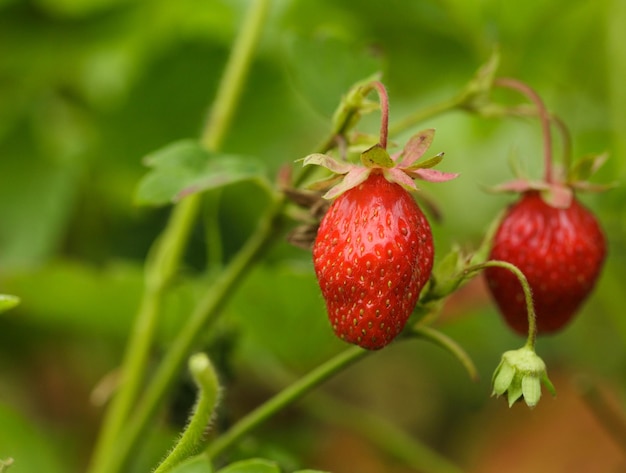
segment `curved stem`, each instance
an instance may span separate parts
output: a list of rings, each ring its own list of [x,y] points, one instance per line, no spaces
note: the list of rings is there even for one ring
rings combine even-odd
[[[439,115],[459,108],[465,102],[461,96],[455,96],[419,110],[391,124],[389,130],[389,134],[392,136],[399,134],[413,127],[422,122]]]
[[[319,366],[274,396],[244,417],[218,438],[207,448],[206,452],[209,457],[213,459],[229,448],[247,434],[277,412],[294,402],[341,370],[372,352],[363,349],[355,346],[347,349],[325,363]]]
[[[552,154],[552,148],[550,122],[550,115],[545,106],[540,96],[528,85],[518,80],[510,78],[498,78],[493,81],[495,86],[512,89],[517,91],[524,95],[536,105],[541,124],[543,140],[544,154],[544,163],[545,167],[544,174],[544,178],[547,183],[553,183]]]
[[[430,341],[452,354],[456,358],[457,358],[466,370],[472,381],[478,381],[479,379],[478,371],[472,360],[467,353],[457,342],[441,332],[430,327],[420,324],[410,328],[410,334]]]
[[[189,359],[189,369],[199,390],[198,399],[193,411],[190,421],[183,434],[169,454],[154,471],[154,473],[164,473],[172,469],[187,458],[197,452],[203,439],[206,428],[209,424],[217,403],[219,394],[219,385],[216,373],[208,357],[203,353],[198,353]]]
[[[563,157],[562,162],[564,174],[566,176],[568,175],[571,166],[572,158],[572,141],[570,132],[569,128],[563,120],[557,115],[551,113],[550,118],[557,128],[561,137],[562,145],[562,153]]]
[[[386,149],[388,140],[389,118],[389,103],[388,94],[384,85],[379,81],[375,81],[371,84],[376,90],[378,94],[380,103],[381,113],[381,119],[380,136],[379,143],[382,148]]]
[[[527,309],[528,327],[528,337],[525,346],[534,350],[537,334],[536,315],[530,286],[526,277],[521,270],[509,262],[497,260],[490,260],[467,268],[463,271],[466,275],[483,270],[488,267],[497,267],[505,269],[511,272],[516,276],[522,287],[525,299]]]

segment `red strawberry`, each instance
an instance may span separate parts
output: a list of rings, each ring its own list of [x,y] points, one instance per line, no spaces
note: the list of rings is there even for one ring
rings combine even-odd
[[[521,199],[509,208],[495,235],[490,259],[506,261],[515,265],[525,274],[532,290],[536,313],[538,333],[550,333],[560,330],[569,322],[593,288],[601,270],[606,252],[605,237],[593,214],[572,197],[571,202],[566,208],[557,208],[545,202],[538,191],[530,190],[523,193]],[[507,323],[519,334],[528,333],[527,311],[521,287],[516,277],[510,272],[501,268],[491,267],[486,269],[485,274],[490,291]]]
[[[326,302],[329,319],[336,334],[346,341],[368,349],[379,349],[390,343],[403,329],[417,302],[420,292],[430,277],[434,256],[432,236],[428,221],[408,191],[416,189],[413,179],[418,178],[435,182],[447,181],[457,175],[429,169],[442,160],[442,154],[416,164],[432,141],[435,133],[433,129],[420,132],[411,138],[401,152],[391,157],[380,143],[361,154],[362,165],[352,164],[319,154],[309,155],[303,163],[321,165],[343,176],[343,180],[326,194],[325,198],[336,198],[322,219],[313,247],[314,266],[321,290]]]
[[[372,172],[364,182],[348,190],[336,199],[322,220],[313,248],[314,267],[327,305],[329,319],[336,335],[348,342],[369,349],[379,349],[387,345],[401,332],[414,308],[421,290],[430,277],[434,255],[432,236],[428,221],[410,194],[399,185],[388,181],[381,172]]]

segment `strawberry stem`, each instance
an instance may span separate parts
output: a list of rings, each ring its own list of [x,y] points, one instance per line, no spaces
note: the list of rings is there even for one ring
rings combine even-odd
[[[373,81],[371,84],[372,87],[376,89],[379,97],[381,112],[381,116],[380,139],[379,141],[382,148],[386,149],[388,140],[389,107],[389,103],[388,94],[384,85],[379,81]]]
[[[537,335],[536,314],[533,301],[531,288],[526,277],[518,267],[506,261],[494,260],[490,260],[470,267],[465,270],[466,275],[483,270],[488,267],[499,267],[507,270],[513,273],[517,278],[521,284],[527,309],[528,325],[528,337],[525,346],[534,350]]]
[[[512,89],[517,91],[524,95],[536,105],[542,129],[544,152],[544,162],[545,166],[544,179],[548,184],[553,184],[552,155],[552,145],[550,123],[550,115],[545,106],[540,96],[528,85],[518,80],[511,78],[498,78],[493,81],[495,86]]]

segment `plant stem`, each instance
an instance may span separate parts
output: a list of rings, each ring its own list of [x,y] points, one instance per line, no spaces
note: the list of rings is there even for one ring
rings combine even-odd
[[[106,412],[91,463],[90,471],[107,471],[101,468],[111,456],[120,433],[137,398],[143,380],[149,353],[157,326],[160,307],[166,287],[177,268],[198,209],[199,199],[190,198],[183,201],[173,209],[168,225],[154,247],[152,256],[146,264],[145,289],[122,364],[119,388]]]
[[[515,90],[526,96],[531,101],[536,105],[538,114],[541,124],[543,140],[544,154],[544,166],[545,164],[544,178],[547,183],[553,183],[552,154],[552,148],[550,122],[550,115],[545,106],[541,98],[536,91],[526,84],[518,80],[510,78],[498,78],[494,80],[494,85]]]
[[[201,138],[202,144],[209,150],[215,150],[219,148],[230,127],[254,54],[257,48],[268,13],[271,0],[255,0],[251,4],[240,28],[240,33],[233,46],[222,76],[212,108]]]
[[[479,379],[478,371],[472,360],[462,347],[455,341],[441,332],[432,328],[421,324],[418,324],[411,328],[409,333],[414,336],[428,340],[452,354],[462,365],[466,370],[472,381],[477,382]]]
[[[389,135],[396,135],[401,133],[428,119],[456,109],[462,107],[464,100],[460,95],[439,102],[417,111],[392,124],[389,128]]]
[[[165,355],[139,404],[135,413],[129,420],[122,437],[123,441],[118,443],[118,448],[112,461],[115,467],[107,472],[115,472],[119,470],[142,435],[156,412],[160,402],[169,390],[186,358],[209,324],[215,320],[224,304],[241,281],[257,257],[279,229],[274,219],[262,217],[257,230],[225,268],[213,283],[211,288],[199,302],[186,323],[176,337]],[[274,206],[267,214],[274,217],[280,214]]]
[[[328,396],[321,396],[319,392],[311,400],[306,402],[307,410],[316,417],[330,423],[352,431],[363,437],[380,450],[413,470],[431,473],[462,473],[461,469],[452,463],[448,459],[417,439],[397,427],[385,419],[375,414],[369,409],[358,408],[345,402],[340,402]]]
[[[189,196],[176,205],[161,238],[161,242],[155,247],[154,265],[148,265],[146,277],[146,287],[124,359],[122,363],[120,388],[106,414],[94,452],[89,470],[93,472],[109,473],[116,470],[108,468],[108,464],[116,455],[116,447],[119,443],[118,438],[136,399],[145,371],[148,355],[157,325],[160,303],[168,282],[177,269],[191,229],[197,215],[201,198],[199,194]],[[257,0],[250,8],[230,57],[220,84],[212,111],[200,141],[206,148],[213,151],[219,148],[224,139],[234,111],[238,103],[245,78],[269,8],[269,0]]]
[[[347,349],[313,370],[274,396],[241,419],[227,431],[207,447],[206,453],[212,460],[229,448],[247,434],[277,412],[296,401],[334,375],[371,352],[355,346]]]
[[[379,81],[372,81],[372,87],[376,89],[379,97],[381,112],[381,119],[380,136],[379,143],[382,148],[385,149],[387,148],[388,135],[389,123],[389,103],[388,94],[384,85]]]
[[[464,270],[464,274],[469,275],[475,272],[481,271],[488,267],[496,267],[508,270],[516,276],[522,287],[525,299],[527,309],[528,327],[528,337],[525,346],[534,350],[537,335],[536,314],[533,301],[531,288],[526,277],[521,270],[509,262],[496,260],[491,260],[469,267]]]
[[[602,390],[598,388],[596,380],[590,379],[590,376],[581,375],[576,380],[576,387],[587,406],[598,421],[624,453],[626,453],[626,417],[617,404],[610,401]]]
[[[183,434],[170,453],[155,470],[154,473],[165,473],[195,453],[199,449],[206,428],[209,424],[217,403],[219,394],[219,385],[216,373],[208,357],[203,353],[198,353],[189,359],[189,369],[199,390],[198,399],[193,411],[190,421]]]

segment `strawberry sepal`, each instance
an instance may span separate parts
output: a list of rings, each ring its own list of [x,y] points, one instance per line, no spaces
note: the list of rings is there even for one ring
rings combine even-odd
[[[548,377],[545,363],[535,352],[531,346],[525,346],[517,350],[508,351],[503,354],[500,363],[494,373],[492,380],[493,391],[492,396],[502,396],[506,393],[509,407],[522,398],[529,408],[533,408],[538,404],[542,393],[542,385],[555,397],[556,391]]]

